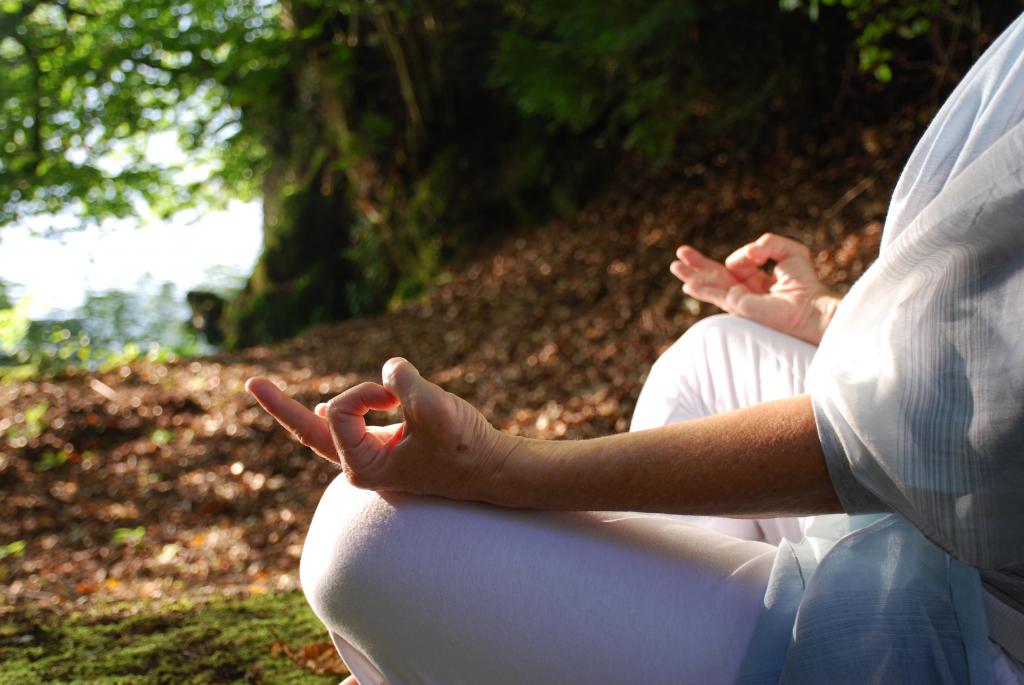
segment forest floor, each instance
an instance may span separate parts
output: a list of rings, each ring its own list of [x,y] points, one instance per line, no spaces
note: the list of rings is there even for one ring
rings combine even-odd
[[[875,258],[889,194],[928,113],[908,109],[884,126],[845,130],[826,144],[782,152],[757,163],[740,163],[723,154],[650,177],[630,176],[574,216],[516,233],[422,298],[384,315],[319,327],[280,345],[170,363],[137,362],[99,375],[77,372],[55,379],[0,386],[0,682],[321,682],[337,682],[341,668],[298,592],[297,570],[303,536],[320,494],[338,471],[290,440],[242,390],[247,377],[266,374],[310,407],[367,378],[379,380],[381,366],[390,356],[405,355],[430,379],[472,402],[501,430],[541,438],[583,438],[625,430],[645,373],[657,356],[696,320],[715,311],[685,297],[667,269],[677,245],[688,242],[719,258],[768,229],[795,237],[812,247],[822,277],[842,290]]]

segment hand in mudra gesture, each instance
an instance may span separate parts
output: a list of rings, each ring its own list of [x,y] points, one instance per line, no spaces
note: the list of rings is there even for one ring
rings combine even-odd
[[[388,360],[383,369],[383,384],[366,382],[351,388],[311,411],[286,395],[267,379],[255,378],[248,381],[245,387],[273,417],[302,443],[321,456],[340,465],[351,483],[362,488],[438,495],[456,499],[483,499],[482,485],[485,478],[511,451],[510,437],[498,431],[470,404],[423,378],[411,363],[401,357]],[[399,406],[403,409],[404,422],[381,427],[366,425],[365,416],[370,410],[391,410]]]
[[[683,291],[693,298],[710,303],[729,313],[747,318],[814,344],[818,344],[841,299],[818,280],[808,248],[794,240],[767,232],[757,240],[743,246],[734,252],[722,263],[710,259],[691,246],[683,245],[676,252],[677,260],[670,265],[671,272],[683,282]],[[770,261],[775,264],[770,274],[764,268]]]

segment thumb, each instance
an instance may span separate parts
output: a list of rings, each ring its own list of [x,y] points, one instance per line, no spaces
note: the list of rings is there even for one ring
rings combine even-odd
[[[446,419],[451,418],[449,414],[451,407],[450,396],[442,388],[422,377],[414,366],[405,358],[397,357],[389,360],[384,366],[382,374],[384,387],[397,397],[402,407],[407,427],[412,431],[422,428],[444,424]]]
[[[383,385],[397,397],[404,406],[423,384],[430,384],[419,373],[417,369],[407,360],[401,357],[396,357],[388,360],[383,367],[382,374]]]

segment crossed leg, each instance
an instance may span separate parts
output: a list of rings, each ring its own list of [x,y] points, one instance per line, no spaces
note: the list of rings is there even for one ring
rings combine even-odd
[[[647,514],[587,512],[559,513],[510,510],[485,505],[357,490],[340,476],[327,488],[311,525],[301,563],[302,588],[360,685],[424,683],[459,684],[640,682],[649,683],[726,683],[734,680],[758,615],[776,548],[749,538],[770,538],[771,524],[729,519],[703,519]],[[638,429],[721,411],[798,392],[813,348],[787,336],[758,343],[763,327],[732,317],[714,317],[691,328],[655,365],[638,404],[633,428]],[[720,531],[731,524],[748,526],[729,535]]]
[[[817,347],[755,322],[735,316],[720,315],[705,318],[694,325],[655,361],[642,390],[633,415],[630,430],[637,431],[731,411],[763,402],[793,397],[804,392],[806,373]],[[690,516],[684,518],[696,524],[734,537],[778,544],[784,537],[797,542],[802,538],[809,518],[738,519],[719,517]]]

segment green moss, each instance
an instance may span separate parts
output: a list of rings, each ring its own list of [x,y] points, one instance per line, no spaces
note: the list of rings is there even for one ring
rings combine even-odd
[[[272,648],[278,637],[295,652],[303,645],[328,639],[325,630],[298,593],[258,596],[243,600],[223,600],[205,604],[132,607],[133,615],[127,615],[127,606],[60,621],[24,612],[5,617],[0,626],[0,684],[85,683],[107,685],[145,683],[176,683],[187,684],[228,683],[295,684],[338,683],[340,675],[320,675],[305,669]]]

